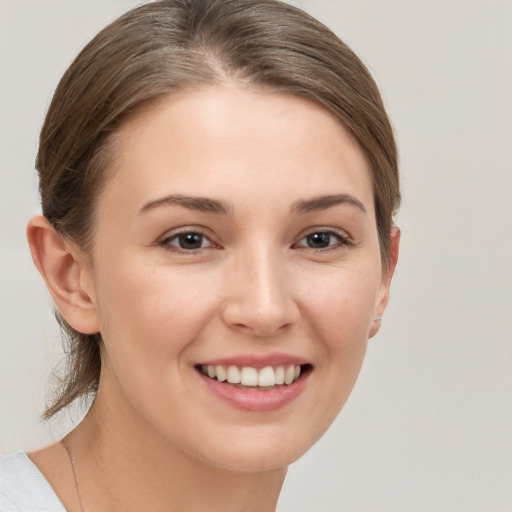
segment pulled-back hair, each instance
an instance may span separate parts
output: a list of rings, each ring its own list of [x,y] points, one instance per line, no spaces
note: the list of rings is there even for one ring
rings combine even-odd
[[[388,262],[390,234],[393,220],[400,198],[396,147],[392,129],[376,85],[367,69],[353,52],[326,27],[299,9],[275,0],[161,0],[133,9],[102,30],[81,52],[65,73],[56,90],[41,133],[36,165],[39,175],[43,213],[58,233],[88,252],[93,244],[95,202],[107,179],[115,151],[112,138],[122,123],[162,97],[184,88],[210,85],[231,79],[240,83],[307,98],[321,105],[352,133],[360,145],[368,161],[373,187],[377,227],[383,264]],[[83,334],[72,329],[57,310],[56,315],[65,335],[67,346],[67,370],[53,402],[43,415],[47,420],[76,399],[97,392],[101,367],[101,334]]]

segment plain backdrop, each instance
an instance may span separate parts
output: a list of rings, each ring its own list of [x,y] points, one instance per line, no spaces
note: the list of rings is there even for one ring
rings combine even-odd
[[[503,0],[298,0],[293,2],[322,20],[356,51],[373,73],[380,86],[396,131],[400,148],[404,201],[398,221],[402,229],[401,255],[390,302],[380,333],[370,343],[367,358],[354,392],[335,424],[316,446],[289,469],[279,508],[296,512],[510,512],[512,508],[512,150],[512,2]],[[48,425],[39,422],[44,405],[48,374],[62,356],[58,330],[51,313],[51,302],[31,262],[24,234],[27,220],[40,211],[34,167],[38,133],[55,86],[67,66],[86,42],[105,24],[140,1],[129,0],[0,0],[0,453],[37,447],[61,436],[71,423],[68,415]]]

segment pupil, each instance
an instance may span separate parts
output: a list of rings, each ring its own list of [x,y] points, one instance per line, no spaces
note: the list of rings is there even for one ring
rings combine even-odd
[[[187,233],[185,234],[179,235],[179,244],[182,249],[197,249],[201,247],[202,243],[202,235],[197,233]]]
[[[321,248],[328,247],[330,242],[330,233],[314,233],[307,237],[308,246],[312,248]]]

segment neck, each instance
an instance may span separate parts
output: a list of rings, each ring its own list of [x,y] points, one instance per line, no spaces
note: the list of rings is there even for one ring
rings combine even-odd
[[[183,451],[154,431],[149,432],[137,417],[127,417],[126,411],[121,415],[107,406],[99,394],[84,421],[69,435],[67,442],[73,452],[80,495],[85,512],[93,510],[123,510],[127,512],[143,510],[173,512],[186,510],[192,512],[240,512],[274,512],[279,494],[286,474],[286,468],[263,471],[234,471],[214,466]]]

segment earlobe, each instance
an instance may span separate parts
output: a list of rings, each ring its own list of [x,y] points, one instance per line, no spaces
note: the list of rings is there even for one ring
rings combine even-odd
[[[381,282],[379,290],[378,298],[374,313],[374,317],[370,327],[369,338],[373,337],[378,331],[380,327],[382,318],[389,299],[389,293],[391,282],[396,266],[398,260],[400,239],[401,233],[398,226],[393,226],[390,236],[389,261],[386,266],[383,267]]]
[[[27,228],[27,236],[33,260],[36,266],[44,280],[56,306],[71,327],[84,334],[93,334],[99,332],[96,307],[92,297],[91,290],[85,291],[82,287],[83,273],[89,271],[83,256],[77,248],[72,247],[61,238],[44,216],[37,216],[29,221]]]

